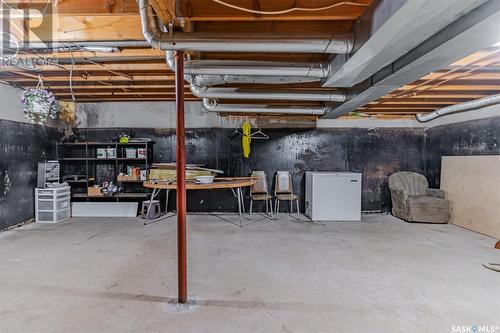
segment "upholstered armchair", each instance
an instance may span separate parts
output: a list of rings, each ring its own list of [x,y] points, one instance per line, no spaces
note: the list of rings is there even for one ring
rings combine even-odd
[[[392,174],[389,178],[388,182],[392,200],[392,211],[393,215],[409,222],[446,223],[449,221],[449,202],[445,198],[445,192],[439,189],[429,189],[427,179],[423,175],[416,173],[403,171]]]

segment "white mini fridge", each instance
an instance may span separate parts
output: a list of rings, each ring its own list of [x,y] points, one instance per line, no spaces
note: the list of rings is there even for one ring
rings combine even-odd
[[[361,221],[361,173],[347,172],[306,172],[306,187],[305,210],[307,216],[313,220],[320,221]]]

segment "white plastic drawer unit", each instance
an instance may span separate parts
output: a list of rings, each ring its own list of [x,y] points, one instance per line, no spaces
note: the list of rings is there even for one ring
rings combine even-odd
[[[60,211],[55,212],[51,212],[39,211],[37,215],[37,221],[35,222],[50,223],[56,223],[64,221],[69,219],[70,217],[70,210],[68,207],[68,209]]]
[[[322,221],[361,221],[361,173],[347,172],[306,172],[306,215],[313,220]]]
[[[64,221],[70,218],[71,212],[70,197],[71,199],[70,186],[65,187],[55,188],[37,188],[35,191],[35,222],[55,223]]]

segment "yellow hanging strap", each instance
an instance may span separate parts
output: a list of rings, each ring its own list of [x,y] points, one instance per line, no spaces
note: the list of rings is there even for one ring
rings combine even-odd
[[[242,126],[242,134],[243,132],[242,138],[242,142],[243,154],[245,158],[249,158],[250,152],[251,136],[250,138],[251,132],[251,124],[247,121],[245,121]]]

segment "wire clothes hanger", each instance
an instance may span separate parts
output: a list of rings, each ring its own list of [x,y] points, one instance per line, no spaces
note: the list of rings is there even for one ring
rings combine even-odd
[[[258,130],[250,135],[251,138],[255,140],[267,140],[271,138],[268,135],[261,131],[260,127]]]

